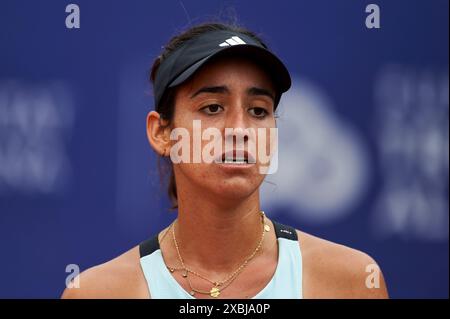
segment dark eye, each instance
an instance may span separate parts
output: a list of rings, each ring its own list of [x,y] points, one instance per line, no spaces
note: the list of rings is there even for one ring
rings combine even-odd
[[[224,108],[218,104],[212,104],[207,106],[206,106],[201,109],[201,111],[205,112],[208,115],[212,115],[217,114]]]
[[[260,107],[254,107],[252,108],[251,108],[247,111],[253,116],[259,118],[264,118],[268,113],[264,108]]]

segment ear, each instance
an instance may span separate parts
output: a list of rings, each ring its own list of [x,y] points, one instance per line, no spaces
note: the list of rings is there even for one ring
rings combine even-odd
[[[147,137],[151,146],[159,155],[164,156],[169,156],[170,152],[170,129],[168,125],[168,121],[161,118],[160,114],[155,111],[150,111],[147,116]]]

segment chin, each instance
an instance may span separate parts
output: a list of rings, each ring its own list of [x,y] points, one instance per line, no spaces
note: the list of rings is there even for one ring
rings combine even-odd
[[[214,193],[215,193],[222,198],[233,200],[243,199],[248,197],[254,193],[258,188],[261,183],[255,180],[251,180],[238,176],[233,177],[225,178],[218,178],[212,186],[214,189]]]

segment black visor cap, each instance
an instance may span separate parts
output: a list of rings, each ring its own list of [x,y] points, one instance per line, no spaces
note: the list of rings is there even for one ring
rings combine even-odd
[[[182,83],[188,79],[200,68],[215,57],[224,56],[233,56],[246,57],[260,65],[268,74],[272,79],[278,91],[277,98],[275,102],[275,109],[282,93],[286,92],[291,87],[291,79],[287,69],[278,57],[262,46],[259,42],[248,36],[237,32],[223,31],[211,31],[188,41],[169,55],[162,63],[159,68],[155,80],[154,88],[155,102],[155,107],[157,107],[166,89],[170,87],[174,87]]]

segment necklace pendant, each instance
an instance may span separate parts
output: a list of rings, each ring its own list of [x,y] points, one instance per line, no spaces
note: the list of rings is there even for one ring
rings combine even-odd
[[[187,272],[187,270],[184,270],[182,275],[185,279],[188,275]]]
[[[220,289],[216,287],[212,287],[210,291],[210,293],[211,297],[216,298],[220,295]]]
[[[192,289],[190,292],[191,297],[192,296],[196,295],[195,294],[195,293]]]

